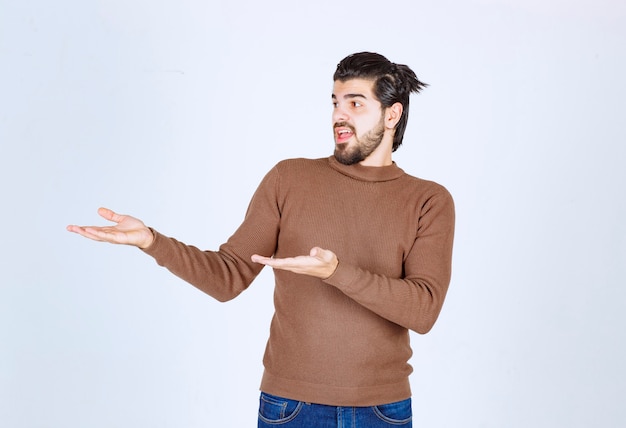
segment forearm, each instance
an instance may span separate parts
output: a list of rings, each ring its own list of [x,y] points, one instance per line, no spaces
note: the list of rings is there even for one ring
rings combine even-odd
[[[163,266],[179,277],[220,301],[230,300],[245,290],[264,266],[251,261],[251,257],[255,254],[273,255],[276,249],[280,216],[277,208],[275,191],[277,175],[274,168],[264,179],[252,198],[243,222],[231,237],[216,251],[204,251],[153,231],[155,238],[153,244],[143,251],[155,258],[158,264]]]
[[[158,264],[164,267],[177,276],[218,300],[223,302],[234,298],[246,289],[259,272],[262,266],[251,263],[224,246],[218,251],[204,251],[153,231],[155,239],[151,246],[143,250],[147,254],[153,257]]]
[[[440,312],[448,288],[449,276],[439,279],[429,278],[396,279],[371,273],[353,266],[344,265],[340,262],[334,274],[323,282],[337,288],[358,303],[385,319],[422,334],[427,333],[433,326]]]

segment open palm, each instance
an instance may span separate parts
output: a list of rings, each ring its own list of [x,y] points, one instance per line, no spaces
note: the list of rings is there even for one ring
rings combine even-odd
[[[96,241],[107,242],[117,244],[133,245],[142,248],[147,248],[152,242],[154,238],[150,229],[140,220],[131,216],[118,214],[107,208],[98,208],[98,214],[107,220],[116,223],[115,225],[103,226],[83,226],[71,225],[67,226],[67,230]]]

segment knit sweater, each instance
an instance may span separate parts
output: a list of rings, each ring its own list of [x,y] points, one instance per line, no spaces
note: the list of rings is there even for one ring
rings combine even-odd
[[[274,299],[275,308],[264,358],[264,371],[261,387],[264,392],[307,402],[340,406],[369,406],[403,400],[411,396],[408,376],[413,371],[408,362],[412,354],[408,329],[424,334],[429,331],[439,315],[450,280],[454,221],[454,202],[445,188],[435,183],[410,176],[395,164],[383,167],[345,166],[331,157],[321,159],[293,159],[280,162],[265,176],[252,199],[242,224],[218,251],[203,251],[156,232],[154,243],[144,251],[176,275],[220,301],[232,299],[247,288],[264,266],[251,262],[251,255],[257,254],[281,258],[307,254],[315,246],[334,251],[339,261],[336,271],[326,280],[276,269]]]

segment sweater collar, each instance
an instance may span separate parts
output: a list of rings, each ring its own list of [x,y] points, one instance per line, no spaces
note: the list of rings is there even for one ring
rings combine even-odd
[[[363,181],[378,182],[393,180],[405,175],[404,171],[393,162],[392,165],[379,167],[364,166],[360,164],[349,165],[345,165],[336,160],[334,156],[329,156],[328,161],[330,167],[343,174],[352,178]]]

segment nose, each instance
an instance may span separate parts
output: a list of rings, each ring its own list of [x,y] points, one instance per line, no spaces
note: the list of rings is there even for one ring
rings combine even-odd
[[[332,119],[333,123],[343,122],[347,122],[349,118],[349,117],[346,111],[342,108],[341,104],[337,103],[333,108]]]

